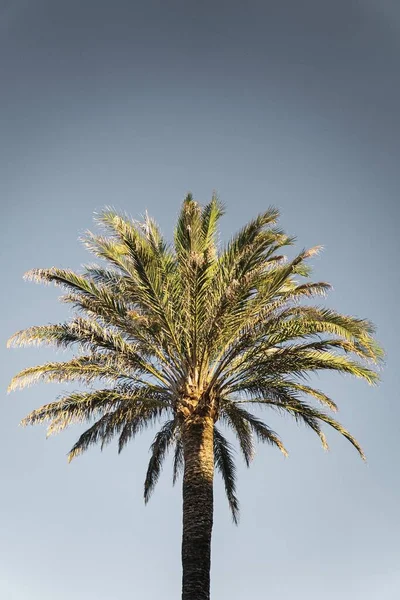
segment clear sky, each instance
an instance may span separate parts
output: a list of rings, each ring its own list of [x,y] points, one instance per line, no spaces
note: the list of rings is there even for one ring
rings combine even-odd
[[[399,235],[400,82],[399,78],[400,10],[397,0],[288,0],[270,1],[118,0],[0,0],[0,78],[1,322],[3,343],[0,351],[2,403],[0,477],[0,597],[5,600],[43,600],[176,599],[180,597],[181,496],[179,487],[172,488],[169,462],[147,508],[143,504],[142,493],[151,432],[134,442],[119,457],[114,446],[101,453],[95,449],[68,466],[65,458],[80,430],[46,440],[44,428],[18,429],[20,418],[66,389],[57,385],[38,386],[7,396],[4,389],[13,374],[26,366],[46,361],[55,355],[48,349],[5,350],[5,341],[14,331],[32,325],[65,320],[68,308],[57,302],[58,290],[21,281],[23,273],[32,267],[78,267],[90,259],[76,238],[92,224],[92,213],[109,203],[138,217],[148,209],[169,237],[182,199],[189,189],[201,203],[209,200],[214,188],[228,207],[223,223],[223,240],[271,203],[282,209],[281,226],[298,237],[298,249],[322,243],[326,251],[314,261],[316,279],[328,280],[335,286],[326,303],[341,311],[374,320],[388,357],[379,389],[344,377],[321,377],[320,385],[340,404],[339,418],[363,444],[369,461],[364,465],[350,445],[333,432],[328,432],[332,451],[323,452],[316,436],[275,415],[265,415],[291,451],[288,460],[269,447],[260,447],[251,470],[240,467],[241,524],[233,527],[219,480],[216,484],[216,506],[212,564],[212,599],[351,600],[395,600],[400,588],[398,343]]]

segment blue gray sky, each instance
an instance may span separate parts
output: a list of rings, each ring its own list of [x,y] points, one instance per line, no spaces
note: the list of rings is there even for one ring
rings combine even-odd
[[[179,486],[172,489],[169,462],[149,506],[143,507],[142,488],[152,433],[145,434],[118,456],[114,447],[89,453],[67,466],[66,455],[80,429],[46,440],[44,429],[18,429],[18,421],[35,407],[49,401],[65,389],[59,385],[37,386],[7,397],[4,391],[12,375],[26,366],[55,357],[49,349],[5,350],[5,340],[17,330],[35,324],[63,321],[69,313],[57,300],[57,290],[21,281],[23,273],[33,267],[63,266],[77,269],[90,258],[78,242],[79,234],[93,226],[92,213],[109,203],[139,218],[147,208],[170,238],[181,200],[189,189],[200,202],[207,202],[215,189],[228,208],[222,231],[223,240],[271,203],[281,208],[281,226],[298,237],[298,248],[322,243],[326,250],[314,262],[314,277],[334,284],[326,303],[341,311],[374,320],[388,357],[379,389],[347,378],[323,376],[318,383],[340,403],[340,419],[360,439],[369,460],[364,465],[348,443],[331,432],[329,454],[321,450],[317,438],[288,420],[265,414],[291,451],[287,460],[268,447],[260,447],[251,470],[239,466],[240,527],[233,527],[221,486],[217,480],[212,577],[212,599],[241,600],[245,598],[395,600],[400,589],[398,439],[398,306],[400,106],[399,56],[400,9],[396,0],[298,0],[227,2],[100,0],[0,0],[0,167],[2,291],[0,316],[3,346],[0,351],[3,412],[1,423],[0,597],[12,600],[104,600],[133,597],[143,600],[180,598],[181,499]]]

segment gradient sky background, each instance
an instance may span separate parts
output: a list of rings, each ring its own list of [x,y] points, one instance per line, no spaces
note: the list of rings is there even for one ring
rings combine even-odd
[[[395,600],[400,591],[399,504],[398,306],[400,107],[399,53],[400,8],[396,0],[350,0],[208,1],[1,0],[0,5],[0,155],[2,292],[1,297],[1,390],[17,370],[55,357],[50,349],[5,350],[5,339],[17,330],[35,324],[63,321],[68,315],[67,307],[57,303],[58,290],[21,281],[28,268],[58,266],[76,268],[90,259],[76,238],[91,225],[93,212],[109,203],[138,217],[148,209],[169,237],[182,199],[188,190],[205,203],[215,188],[229,209],[223,223],[223,240],[271,203],[282,209],[281,226],[298,236],[298,248],[323,243],[326,251],[314,261],[314,278],[329,281],[335,286],[326,303],[341,311],[373,319],[388,356],[380,388],[341,377],[321,377],[320,385],[340,403],[340,419],[360,439],[369,460],[364,465],[347,441],[328,431],[332,451],[325,454],[314,435],[273,414],[269,420],[290,450],[289,460],[267,447],[260,447],[251,470],[239,467],[240,527],[233,527],[219,480],[216,484],[216,511],[213,544],[212,599],[351,600]],[[180,597],[181,496],[179,487],[172,488],[169,462],[149,506],[143,507],[142,489],[152,432],[144,435],[118,457],[115,448],[95,449],[68,466],[65,457],[80,431],[76,430],[47,440],[43,429],[18,429],[18,421],[34,407],[51,400],[66,388],[48,384],[4,397],[1,424],[0,597],[5,600],[44,600],[175,599]]]

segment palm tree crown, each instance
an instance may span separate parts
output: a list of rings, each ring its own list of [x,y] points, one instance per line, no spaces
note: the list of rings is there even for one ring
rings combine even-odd
[[[247,465],[253,457],[253,437],[276,447],[286,455],[286,450],[276,433],[242,406],[246,404],[262,405],[287,413],[313,430],[327,449],[327,443],[321,425],[326,423],[347,438],[363,457],[361,448],[352,435],[324,410],[337,411],[335,402],[307,382],[309,375],[324,369],[355,375],[371,384],[377,381],[377,372],[367,364],[379,362],[383,352],[372,337],[373,327],[368,321],[340,314],[328,308],[301,304],[302,299],[324,295],[330,286],[325,282],[298,282],[298,277],[308,278],[310,270],[305,261],[320,250],[316,247],[302,252],[289,262],[280,252],[295,241],[276,226],[278,211],[272,207],[250,222],[222,248],[217,242],[218,222],[224,210],[216,196],[203,208],[189,194],[182,204],[172,245],[165,242],[155,222],[147,216],[139,223],[108,208],[98,217],[107,235],[85,234],[84,243],[103,263],[86,266],[82,274],[56,268],[31,270],[26,276],[30,280],[55,283],[66,291],[61,300],[74,306],[76,316],[65,323],[32,327],[14,334],[8,345],[50,344],[63,348],[76,347],[76,356],[65,362],[52,362],[25,369],[12,379],[10,391],[38,381],[87,383],[88,391],[74,391],[32,412],[21,422],[25,425],[49,422],[48,434],[57,433],[73,423],[89,423],[89,428],[82,434],[69,453],[70,460],[99,442],[102,447],[117,436],[119,452],[141,429],[161,420],[162,426],[153,440],[143,496],[147,502],[157,481],[168,449],[174,448],[173,481],[184,468],[184,425],[190,420],[213,419],[214,464],[222,476],[234,521],[238,515],[238,503],[235,491],[235,466],[231,447],[216,422],[233,429]]]

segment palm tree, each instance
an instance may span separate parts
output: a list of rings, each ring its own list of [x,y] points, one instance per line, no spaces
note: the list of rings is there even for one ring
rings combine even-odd
[[[160,474],[166,452],[173,447],[173,482],[183,471],[183,535],[182,540],[183,600],[209,600],[211,535],[213,522],[213,480],[215,468],[221,473],[234,522],[238,517],[238,502],[235,491],[235,467],[231,445],[221,431],[220,424],[233,430],[247,466],[253,457],[253,436],[287,453],[279,437],[266,424],[243,407],[247,403],[287,413],[316,432],[324,448],[328,446],[321,425],[326,424],[343,434],[364,458],[361,447],[351,434],[326,412],[310,403],[309,398],[334,412],[337,408],[333,400],[307,382],[307,376],[325,369],[351,374],[373,384],[379,376],[367,363],[378,363],[383,353],[372,337],[373,327],[368,321],[345,316],[329,309],[300,303],[303,299],[326,294],[328,283],[298,282],[297,278],[310,276],[306,260],[319,252],[317,247],[302,252],[289,262],[280,252],[295,240],[276,227],[278,211],[272,207],[250,222],[223,248],[217,244],[218,222],[224,210],[216,196],[203,208],[189,194],[183,202],[171,246],[164,241],[155,222],[147,216],[139,223],[106,208],[98,217],[107,235],[85,234],[84,243],[103,263],[86,266],[83,274],[56,268],[31,270],[26,276],[30,280],[55,283],[66,291],[61,300],[74,306],[76,316],[66,323],[31,327],[12,336],[8,345],[50,344],[63,348],[77,347],[76,357],[64,362],[52,362],[25,369],[14,377],[8,389],[22,388],[34,382],[84,382],[88,391],[74,391],[35,410],[22,421],[24,425],[48,422],[48,434],[57,433],[73,423],[91,423],[69,452],[69,461],[96,444],[106,445],[117,436],[119,453],[144,427],[163,421],[151,447],[151,456],[144,484],[144,498],[147,503]]]

